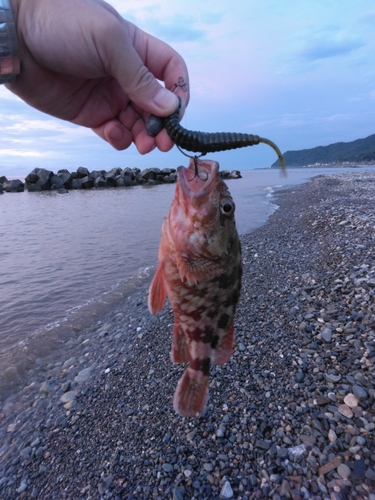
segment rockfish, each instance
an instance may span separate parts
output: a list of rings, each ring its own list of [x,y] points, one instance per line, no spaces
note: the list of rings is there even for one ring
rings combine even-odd
[[[207,400],[210,363],[221,365],[228,361],[232,353],[234,334],[233,318],[240,293],[242,269],[241,258],[241,248],[234,217],[235,205],[226,185],[219,175],[219,164],[214,161],[200,161],[192,158],[188,168],[182,167],[177,168],[177,184],[169,214],[164,220],[158,256],[158,266],[149,290],[149,309],[154,315],[161,311],[168,295],[174,314],[174,328],[171,357],[173,363],[190,363],[177,385],[172,406],[178,414],[191,417],[202,414]]]

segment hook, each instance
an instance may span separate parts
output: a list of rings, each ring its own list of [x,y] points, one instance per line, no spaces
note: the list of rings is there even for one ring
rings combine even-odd
[[[181,146],[176,145],[178,149],[179,149],[181,153],[190,158],[194,159],[195,174],[193,178],[189,180],[191,181],[196,177],[197,177],[202,180],[207,180],[208,176],[209,175],[205,174],[205,178],[202,177],[202,174],[199,173],[198,166],[198,159],[205,155],[207,153],[202,153],[199,155],[190,155],[183,151],[180,147]]]

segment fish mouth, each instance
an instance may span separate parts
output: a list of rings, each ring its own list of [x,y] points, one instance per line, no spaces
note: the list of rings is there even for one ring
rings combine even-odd
[[[180,166],[177,170],[178,180],[185,195],[194,199],[198,199],[206,195],[212,191],[216,185],[219,178],[218,171],[219,173],[219,164],[215,161],[210,160],[202,161],[191,157],[188,168]]]

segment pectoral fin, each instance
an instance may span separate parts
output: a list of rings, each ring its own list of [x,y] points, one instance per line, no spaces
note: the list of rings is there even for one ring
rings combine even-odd
[[[177,259],[177,265],[182,282],[186,279],[189,284],[197,283],[203,279],[209,278],[223,274],[225,271],[221,265],[214,261],[203,258],[193,259],[184,258],[184,257],[178,254]]]
[[[149,309],[152,314],[156,314],[160,312],[163,308],[166,300],[167,292],[165,283],[164,270],[163,266],[159,264],[150,286],[149,290],[148,305]]]

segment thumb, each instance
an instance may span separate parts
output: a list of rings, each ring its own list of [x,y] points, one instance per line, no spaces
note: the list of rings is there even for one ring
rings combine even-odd
[[[145,67],[139,58],[138,66],[129,66],[124,79],[124,83],[120,82],[123,88],[130,99],[134,103],[142,109],[157,116],[167,116],[173,113],[177,108],[179,104],[177,96],[172,92],[163,87],[149,70]]]
[[[124,20],[121,36],[117,38],[114,34],[106,39],[106,43],[111,45],[110,50],[110,55],[107,59],[109,66],[109,72],[118,82],[131,101],[145,111],[160,116],[168,116],[176,110],[179,104],[177,96],[167,89],[172,88],[181,76],[188,82],[187,69],[182,57],[168,45],[146,33]],[[164,82],[166,88],[159,83]]]

